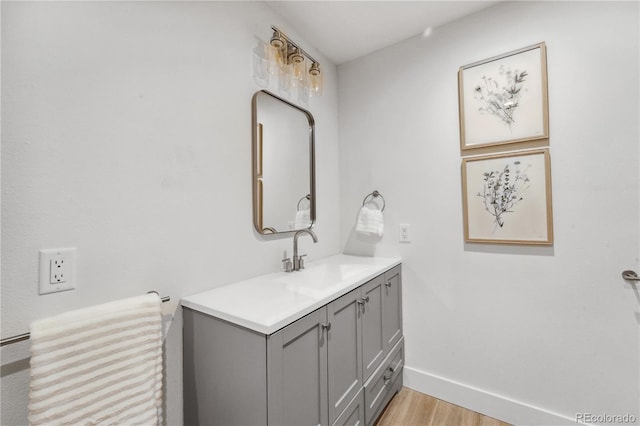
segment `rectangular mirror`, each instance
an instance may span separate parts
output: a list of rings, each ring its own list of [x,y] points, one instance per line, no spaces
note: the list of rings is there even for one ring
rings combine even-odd
[[[311,113],[265,90],[255,92],[252,101],[252,157],[254,226],[259,234],[277,234],[312,228],[316,218],[315,203],[314,119]]]

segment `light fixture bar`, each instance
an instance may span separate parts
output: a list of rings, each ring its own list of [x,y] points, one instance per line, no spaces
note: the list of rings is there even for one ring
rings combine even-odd
[[[319,64],[320,63],[316,60],[303,49],[289,38],[286,34],[276,27],[272,25],[271,27],[273,31],[279,33],[281,37],[285,39],[287,43],[295,48],[296,48],[313,63],[317,63]]]

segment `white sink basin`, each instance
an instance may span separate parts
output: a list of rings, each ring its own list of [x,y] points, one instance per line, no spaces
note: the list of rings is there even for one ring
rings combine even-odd
[[[327,293],[332,293],[339,288],[345,283],[366,272],[372,268],[370,265],[354,264],[321,263],[319,264],[311,265],[303,270],[289,273],[274,280],[275,282],[284,284],[288,290],[302,294],[313,295],[319,295]]]
[[[400,258],[381,258],[338,255],[312,262],[308,262],[307,267],[300,271],[286,273],[282,272],[264,275],[224,286],[183,298],[181,302],[182,306],[208,314],[265,334],[270,334],[348,292],[400,263]]]

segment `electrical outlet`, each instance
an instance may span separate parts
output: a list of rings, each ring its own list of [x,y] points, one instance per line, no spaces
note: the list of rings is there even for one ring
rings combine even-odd
[[[50,284],[57,284],[66,282],[69,277],[69,266],[70,262],[66,255],[62,254],[55,254],[50,260],[50,273],[49,278]]]
[[[75,248],[66,248],[64,249],[48,249],[40,250],[39,273],[39,295],[69,290],[75,289]]]
[[[410,225],[408,224],[400,224],[399,227],[399,242],[404,243],[409,243],[410,241]]]

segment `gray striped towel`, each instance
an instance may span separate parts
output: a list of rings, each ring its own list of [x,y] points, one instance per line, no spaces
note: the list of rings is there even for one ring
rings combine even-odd
[[[71,424],[94,425],[160,425],[162,413],[162,347],[161,302],[157,294],[147,294],[89,308],[72,311],[53,317],[33,322],[31,326],[31,374],[29,412],[29,420],[32,425],[52,425]]]

